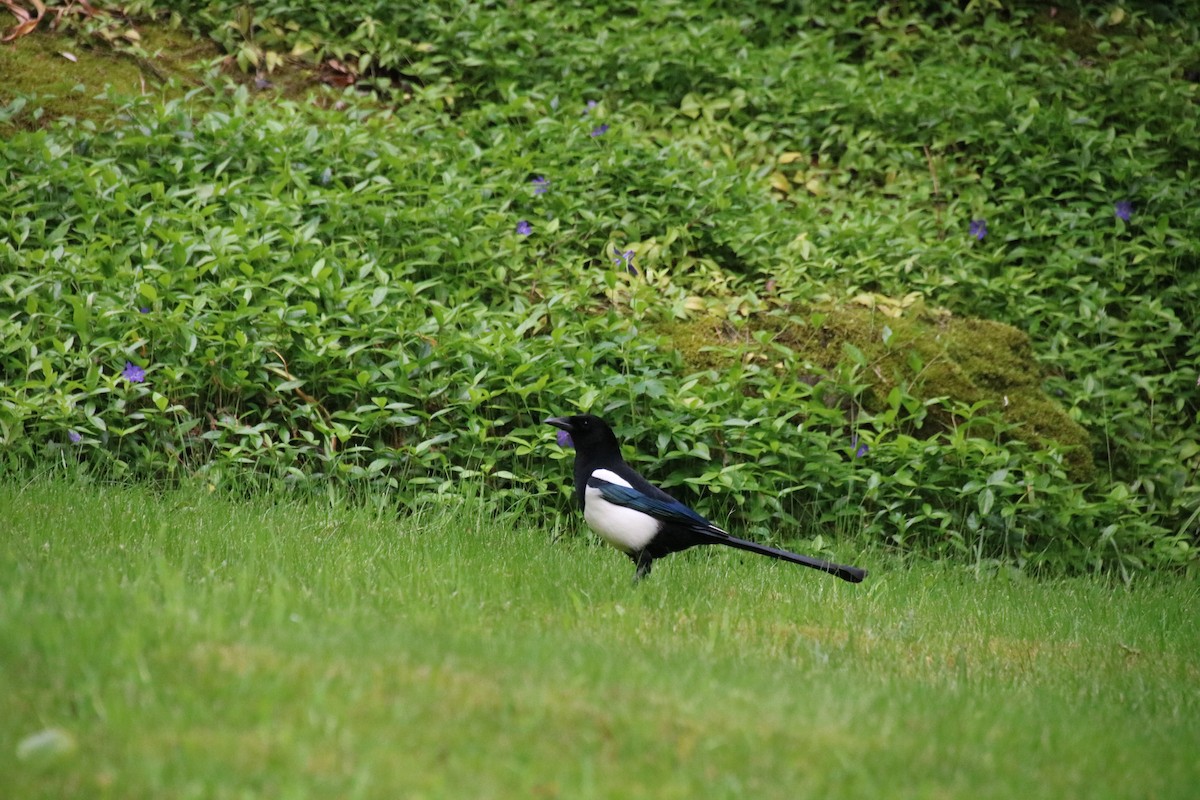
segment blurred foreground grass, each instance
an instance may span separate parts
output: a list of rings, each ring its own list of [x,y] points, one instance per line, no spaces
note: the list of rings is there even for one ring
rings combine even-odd
[[[258,500],[234,502],[183,492],[8,481],[0,492],[0,661],[0,780],[11,797],[799,797],[1188,797],[1200,780],[1196,585],[1162,576],[1119,589],[1091,578],[1045,582],[983,580],[944,565],[901,565],[878,551],[839,553],[873,571],[857,588],[803,570],[726,550],[675,556],[644,585],[632,587],[627,560],[568,531],[542,529],[463,508],[397,520],[362,509]],[[28,738],[55,727],[49,745]]]

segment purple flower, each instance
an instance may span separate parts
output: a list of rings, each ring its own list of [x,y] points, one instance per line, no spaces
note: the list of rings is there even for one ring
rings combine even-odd
[[[539,195],[547,192],[549,187],[549,180],[543,176],[537,176],[532,179],[532,183],[534,184],[534,193]]]
[[[860,444],[857,435],[851,437],[851,447],[856,448],[855,453],[855,458],[861,458],[867,455],[869,451],[868,445],[864,442]]]
[[[590,135],[593,137],[597,137],[602,135],[609,130],[609,125],[606,123],[599,126],[592,130]]]
[[[73,444],[77,444],[81,442],[82,438],[81,434],[71,429],[68,433],[68,438]]]
[[[617,252],[612,262],[618,267],[624,265],[630,275],[638,276],[638,270],[634,267],[633,262],[636,255],[635,251],[628,250],[623,253]]]
[[[987,222],[983,219],[979,219],[970,221],[969,231],[970,235],[981,241],[986,237],[988,231],[987,228]]]
[[[150,311],[149,307],[144,306],[139,308],[139,313],[145,314],[150,312],[148,311]]]
[[[1114,213],[1117,218],[1126,221],[1130,220],[1134,209],[1131,201],[1123,200],[1114,204]]]
[[[516,227],[516,231],[519,235],[526,236],[530,235],[533,229],[530,223],[525,220],[520,220]]]
[[[575,448],[569,432],[559,429],[556,434],[556,440],[559,446],[566,448]]]
[[[128,381],[132,383],[141,383],[145,378],[145,373],[144,369],[130,362],[128,360],[121,374]]]

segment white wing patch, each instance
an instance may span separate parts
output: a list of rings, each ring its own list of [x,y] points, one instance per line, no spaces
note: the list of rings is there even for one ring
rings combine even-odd
[[[598,469],[593,471],[591,477],[627,488],[632,488],[631,484],[626,480],[614,472],[606,469]]]
[[[599,489],[588,486],[585,491],[584,514],[585,520],[591,529],[613,547],[627,553],[641,551],[659,530],[659,523],[655,518],[636,510],[608,502],[602,497]],[[630,483],[612,471],[600,468],[592,473],[593,478],[628,488],[632,488]]]

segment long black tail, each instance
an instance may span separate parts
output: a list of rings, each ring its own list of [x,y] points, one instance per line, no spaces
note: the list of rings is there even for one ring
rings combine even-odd
[[[807,556],[797,554],[740,539],[726,534],[722,536],[712,536],[710,541],[717,543],[820,570],[852,583],[859,583],[866,577],[867,571],[858,567],[838,564]]]

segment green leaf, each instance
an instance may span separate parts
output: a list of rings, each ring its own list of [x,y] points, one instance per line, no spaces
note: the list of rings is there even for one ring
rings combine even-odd
[[[75,331],[78,335],[82,344],[86,345],[90,343],[91,335],[91,313],[90,306],[84,298],[74,295],[67,295],[66,300],[72,305],[72,323]]]
[[[980,515],[984,516],[988,515],[993,507],[995,500],[994,491],[990,488],[985,488],[978,496],[977,504]]]
[[[456,434],[452,432],[445,432],[437,435],[421,442],[414,447],[412,452],[415,454],[420,454],[435,446],[452,441],[456,438]]]
[[[994,486],[1002,484],[1006,481],[1009,473],[1009,469],[1001,468],[991,473],[988,477],[986,482],[988,486]]]

